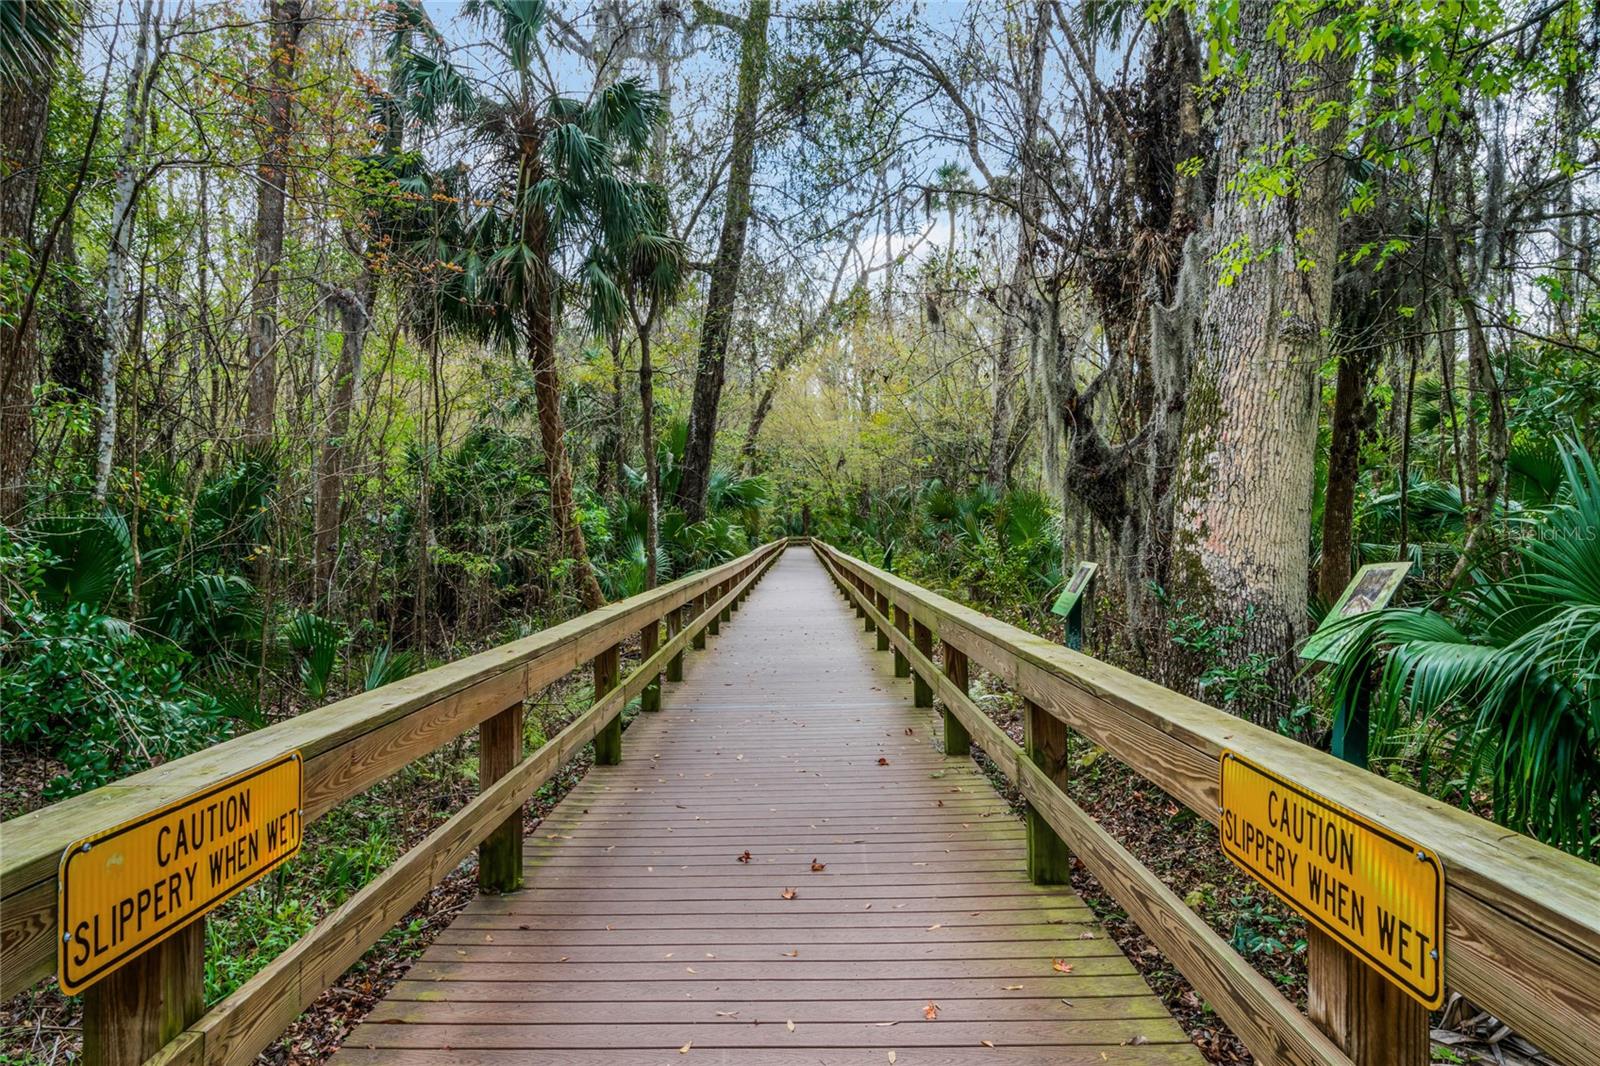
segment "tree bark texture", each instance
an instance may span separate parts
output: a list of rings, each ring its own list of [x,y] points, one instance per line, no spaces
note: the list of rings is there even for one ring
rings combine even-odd
[[[1039,178],[1037,143],[1046,46],[1051,20],[1050,3],[1042,0],[1036,7],[1028,44],[1027,80],[1020,103],[1023,125],[1019,148],[1020,221],[1017,254],[1010,283],[1006,290],[1005,319],[995,356],[993,405],[984,481],[993,489],[1002,492],[1006,488],[1013,417],[1012,404],[1017,375],[1015,349],[1022,324],[1027,323],[1029,335],[1037,332],[1036,303],[1031,286],[1036,221],[1043,206]]]
[[[122,310],[137,206],[138,180],[138,156],[143,138],[148,97],[145,91],[146,71],[149,63],[154,11],[153,0],[146,0],[140,14],[137,41],[130,71],[122,133],[118,152],[111,234],[108,246],[102,324],[104,343],[98,377],[95,484],[95,499],[104,500],[108,494],[117,431],[118,375],[126,337]]]
[[[552,520],[571,565],[581,604],[587,612],[603,606],[606,601],[593,570],[583,532],[577,520],[573,491],[573,473],[566,445],[567,432],[561,407],[560,383],[556,362],[554,268],[551,261],[549,222],[542,209],[535,205],[525,211],[522,223],[524,244],[533,251],[535,264],[522,281],[523,311],[529,361],[533,371],[538,426],[549,486]],[[523,149],[524,164],[519,180],[518,204],[528,200],[523,192],[541,180],[539,145],[525,142]]]
[[[288,147],[292,131],[292,111],[297,45],[305,23],[301,0],[272,0],[270,11],[272,31],[269,60],[269,83],[266,102],[265,142],[257,172],[258,195],[255,225],[255,281],[251,296],[250,326],[247,347],[247,414],[245,440],[260,446],[272,440],[276,400],[277,308],[280,285],[279,268],[283,249]]]
[[[314,514],[314,554],[318,596],[332,598],[345,484],[346,448],[355,396],[359,387],[363,349],[370,322],[376,283],[370,270],[364,269],[355,290],[337,290],[329,294],[340,319],[341,350],[328,397],[327,422],[317,472]]]
[[[742,37],[725,212],[717,252],[711,271],[709,290],[700,341],[684,463],[676,493],[676,503],[691,523],[704,517],[720,399],[725,377],[726,358],[749,223],[759,101],[768,59],[767,29],[771,8],[770,0],[754,0],[742,20],[718,19],[736,28]]]
[[[1312,118],[1319,105],[1339,102],[1348,91],[1350,60],[1334,57],[1299,62],[1269,39],[1273,7],[1269,0],[1248,0],[1240,5],[1238,38],[1249,59],[1221,109],[1218,140],[1219,185],[1207,241],[1202,242],[1210,283],[1200,320],[1177,473],[1173,581],[1192,609],[1215,620],[1250,619],[1232,655],[1263,652],[1276,658],[1285,685],[1292,674],[1292,648],[1306,631],[1308,540],[1318,416],[1318,373],[1327,351],[1341,196],[1341,167],[1333,155],[1343,130],[1337,119],[1317,128]],[[1288,190],[1264,198],[1249,188],[1252,169],[1261,166],[1292,167],[1295,181]],[[1292,162],[1268,157],[1282,145],[1296,153]]]
[[[48,117],[48,107],[54,69],[52,65],[24,84],[8,87],[0,96],[0,254],[19,247],[33,257],[33,225]],[[33,450],[32,391],[38,375],[37,320],[31,316],[17,329],[10,314],[0,317],[0,522],[10,521],[20,514],[26,495],[26,477]]]

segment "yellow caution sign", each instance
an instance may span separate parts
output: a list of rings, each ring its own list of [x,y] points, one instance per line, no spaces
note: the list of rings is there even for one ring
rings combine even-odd
[[[296,751],[233,776],[198,793],[73,844],[61,857],[58,882],[58,979],[64,993],[76,994],[213,908],[291,857],[301,845],[303,774],[301,755]]]
[[[1226,855],[1314,924],[1429,1008],[1438,1008],[1443,1001],[1444,874],[1437,855],[1388,829],[1284,779],[1227,750],[1220,759],[1221,814],[1218,831]]]

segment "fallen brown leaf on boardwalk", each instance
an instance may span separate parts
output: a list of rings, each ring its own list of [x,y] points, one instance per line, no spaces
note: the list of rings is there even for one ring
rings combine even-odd
[[[1121,1042],[1125,1046],[1141,1046],[1149,1043],[1148,1038],[1141,1034]]]
[[[736,857],[738,862],[747,864],[751,861],[753,856],[750,851],[746,850]]]
[[[995,1048],[996,1045],[990,1040],[985,1039],[980,1041],[982,1045],[988,1048]]]
[[[904,731],[904,734],[908,736],[914,736],[914,730],[908,726]]]
[[[942,923],[936,923],[928,927],[927,931],[935,931],[942,928]]]
[[[1053,970],[1065,974],[1070,974],[1073,970],[1073,966],[1067,963],[1062,959],[1054,959],[1052,966]]]
[[[897,1053],[893,1050],[889,1050],[887,1053],[887,1060],[891,1065],[897,1062]]]
[[[1016,984],[1014,985],[1010,985],[1002,986],[1002,990],[1010,991],[1013,990],[1021,990],[1024,986],[1021,984]]]
[[[936,1020],[940,1009],[938,1004],[930,1000],[922,1009],[925,1019],[930,1021]]]
[[[820,862],[814,857],[811,862],[810,866],[811,872],[823,872],[826,868],[826,864]]]
[[[799,956],[798,949],[797,949],[781,953],[785,957],[794,958]]]
[[[885,757],[878,757],[877,764],[881,766],[885,766],[890,765],[890,761]]]
[[[795,1024],[792,1019],[786,1021],[786,1029],[791,1033],[795,1031]]]
[[[687,1042],[678,1049],[679,1054],[686,1054],[692,1049],[692,1041]]]
[[[781,894],[783,899],[788,900],[792,900],[797,898],[798,894],[797,890],[793,888],[785,888]]]

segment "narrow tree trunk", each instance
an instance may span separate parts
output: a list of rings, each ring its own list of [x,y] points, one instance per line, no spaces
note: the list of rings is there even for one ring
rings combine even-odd
[[[53,52],[46,67],[25,83],[8,87],[0,96],[0,253],[14,247],[33,252],[33,225],[54,71]],[[25,503],[27,473],[33,450],[32,392],[38,376],[37,323],[31,315],[19,324],[12,314],[0,315],[0,522],[14,521],[20,514]]]
[[[998,493],[1006,487],[1012,426],[1012,403],[1016,375],[1014,350],[1019,332],[1025,327],[1030,335],[1036,331],[1035,302],[1030,284],[1034,251],[1033,246],[1038,213],[1042,206],[1039,185],[1037,142],[1047,37],[1052,16],[1050,5],[1042,0],[1036,5],[1028,47],[1028,79],[1020,105],[1024,123],[1019,148],[1020,191],[1018,248],[1004,307],[1005,321],[995,359],[993,405],[984,481]]]
[[[112,227],[107,255],[105,297],[102,312],[104,342],[97,391],[98,414],[94,490],[95,499],[104,501],[108,492],[117,431],[118,373],[127,335],[122,322],[122,307],[136,212],[136,198],[138,190],[137,159],[145,127],[145,111],[148,97],[143,88],[149,61],[154,7],[153,0],[145,0],[140,16],[136,46],[129,79],[116,174]]]
[[[1309,526],[1319,406],[1319,370],[1326,356],[1339,220],[1341,170],[1332,153],[1343,131],[1337,120],[1315,129],[1318,106],[1348,93],[1349,60],[1338,56],[1302,63],[1270,41],[1270,0],[1244,0],[1237,31],[1248,65],[1221,108],[1219,136],[1219,189],[1207,248],[1211,283],[1202,315],[1178,472],[1173,571],[1190,608],[1214,620],[1247,621],[1233,657],[1262,652],[1274,658],[1273,678],[1279,692],[1294,692],[1292,650],[1306,629]],[[1298,188],[1266,201],[1248,196],[1240,183],[1261,152],[1287,141],[1310,157],[1295,164]],[[1273,721],[1280,708],[1256,707],[1250,711],[1263,721]]]
[[[657,559],[659,548],[659,475],[654,422],[653,368],[651,346],[651,328],[654,316],[653,312],[651,318],[638,328],[640,349],[639,390],[641,409],[641,432],[644,455],[646,530],[645,546],[646,564],[645,589],[655,588],[659,581]]]
[[[523,242],[539,256],[524,282],[524,320],[527,333],[528,356],[534,375],[534,388],[541,447],[545,458],[553,524],[569,560],[581,603],[586,611],[600,608],[606,602],[591,565],[585,538],[577,519],[572,468],[566,445],[567,432],[562,412],[559,377],[555,359],[555,294],[551,287],[555,274],[550,261],[547,221],[541,209],[535,207],[524,212]],[[536,150],[525,149],[521,188],[529,188],[539,179]]]
[[[257,446],[271,442],[276,404],[277,323],[276,316],[280,285],[279,268],[283,247],[287,173],[287,153],[292,127],[292,99],[298,41],[305,24],[301,0],[272,0],[270,11],[272,30],[269,61],[269,84],[266,105],[266,138],[257,172],[258,194],[255,224],[255,278],[251,298],[250,328],[247,345],[247,402],[246,441]]]
[[[333,599],[335,566],[338,553],[341,511],[345,490],[346,438],[349,432],[354,399],[359,387],[364,344],[370,322],[374,279],[365,268],[355,290],[332,290],[329,295],[339,314],[342,345],[329,394],[325,430],[317,472],[314,514],[314,552],[317,595],[330,603]]]
[[[721,392],[725,377],[726,356],[751,211],[751,195],[759,103],[768,57],[767,27],[771,9],[770,0],[753,0],[744,19],[726,21],[741,34],[741,50],[726,203],[717,254],[711,270],[707,304],[702,328],[684,463],[676,493],[676,502],[690,522],[699,521],[704,515]]]
[[[1354,501],[1360,470],[1359,455],[1366,403],[1365,359],[1354,353],[1346,352],[1339,357],[1335,397],[1331,420],[1331,436],[1321,529],[1321,559],[1317,574],[1316,597],[1325,605],[1332,605],[1350,579],[1354,554],[1353,537]]]

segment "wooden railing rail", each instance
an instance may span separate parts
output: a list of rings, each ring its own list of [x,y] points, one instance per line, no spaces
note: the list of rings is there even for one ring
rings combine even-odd
[[[692,641],[738,603],[786,546],[777,540],[737,559],[505,645],[296,717],[0,825],[0,974],[8,997],[54,972],[57,862],[72,842],[151,811],[271,757],[298,750],[305,759],[304,821],[309,821],[472,727],[481,727],[480,794],[242,987],[195,1022],[192,1011],[178,1022],[139,988],[119,988],[115,973],[86,992],[85,1057],[102,1062],[137,1062],[161,1045],[160,1062],[246,1063],[476,846],[487,848],[479,874],[489,888],[508,889],[520,882],[520,811],[523,803],[591,739],[599,762],[621,759],[620,714],[628,701],[656,685]],[[535,753],[521,757],[521,708],[524,699],[584,664],[593,664],[597,701]],[[625,639],[649,629],[645,660],[625,678],[618,678],[618,650]],[[146,953],[153,957],[175,942],[192,949],[194,934],[181,933]],[[121,994],[141,1001],[130,1005],[111,1001]]]
[[[1446,874],[1446,983],[1570,1066],[1600,1065],[1600,870],[1580,860],[1155,684],[970,609],[814,540],[816,554],[866,622],[937,696],[946,714],[947,753],[960,754],[976,743],[1019,788],[1035,818],[1072,850],[1262,1061],[1301,1063],[1427,1062],[1427,1013],[1363,966],[1344,966],[1331,939],[1312,954],[1309,1020],[1259,975],[1191,909],[1065,794],[1047,742],[1033,739],[1053,722],[1077,731],[1214,824],[1219,818],[1219,754],[1227,748],[1380,824],[1390,825],[1440,854]],[[1023,696],[1029,717],[1029,744],[1019,747],[966,696],[968,662],[988,670]],[[943,673],[933,664],[921,626],[945,648]],[[1030,827],[1030,851],[1050,846]]]

